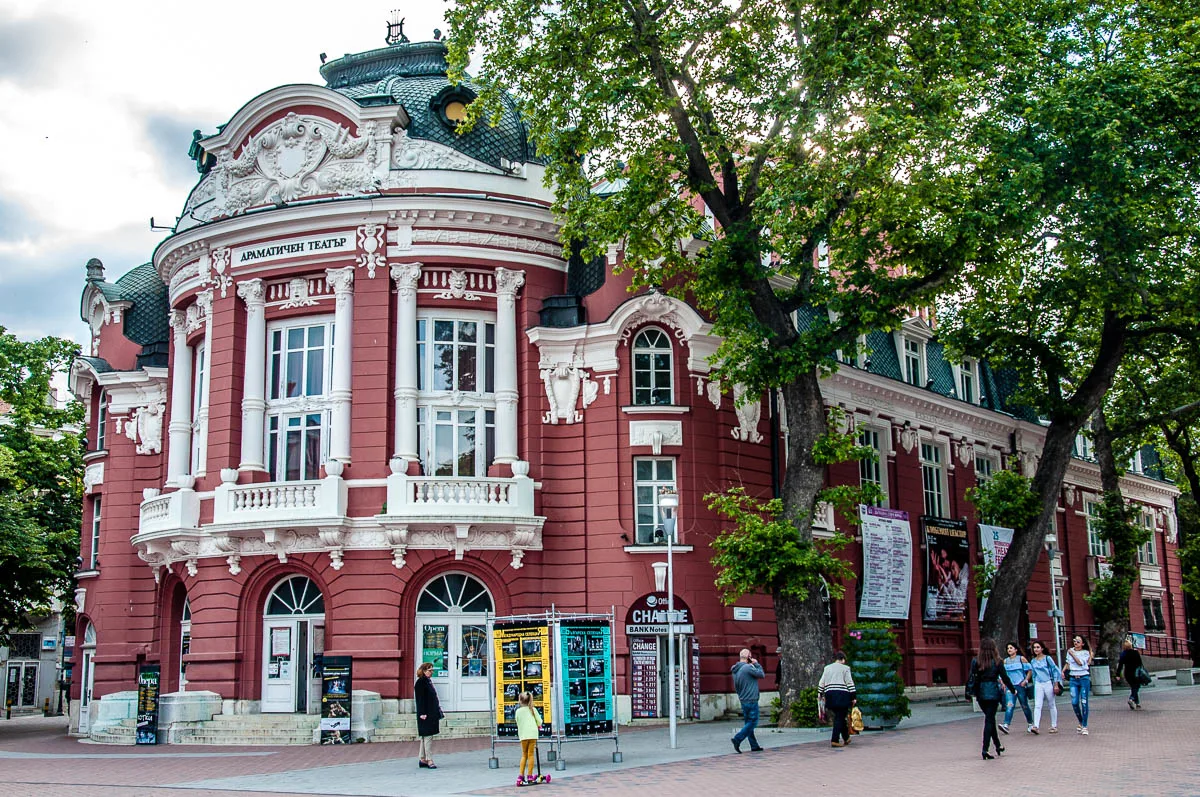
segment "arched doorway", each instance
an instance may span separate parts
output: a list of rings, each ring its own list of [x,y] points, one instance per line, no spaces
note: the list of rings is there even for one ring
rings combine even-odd
[[[315,713],[319,708],[319,682],[314,664],[324,652],[325,609],[323,596],[315,583],[305,576],[297,575],[286,578],[278,584],[268,597],[264,609],[263,632],[263,663],[261,712],[266,713]]]
[[[485,614],[493,611],[493,600],[486,587],[477,579],[461,573],[449,573],[435,578],[427,584],[418,599],[416,621],[416,648],[421,661],[428,661],[434,664],[434,681],[443,709],[447,711],[487,711],[489,707],[489,644]]]
[[[89,621],[85,628],[81,650],[80,677],[81,675],[80,710],[78,732],[82,734],[87,734],[90,728],[90,709],[94,679],[94,663],[97,641],[97,633],[93,624]]]

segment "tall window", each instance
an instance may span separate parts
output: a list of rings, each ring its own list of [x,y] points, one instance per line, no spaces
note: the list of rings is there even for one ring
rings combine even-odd
[[[1138,559],[1139,563],[1152,566],[1156,566],[1158,562],[1156,547],[1156,540],[1154,532],[1154,514],[1148,513],[1142,513],[1141,518],[1142,525],[1151,533],[1146,543],[1139,547],[1138,554]]]
[[[977,398],[976,383],[976,375],[974,362],[968,359],[963,361],[960,366],[959,373],[959,395],[962,400],[969,403],[976,403]]]
[[[675,460],[671,458],[636,458],[634,462],[635,478],[635,498],[636,542],[640,544],[650,544],[655,542],[655,531],[661,525],[660,498],[661,491],[665,488],[675,489],[676,485]]]
[[[1075,456],[1082,459],[1089,460],[1094,460],[1094,454],[1090,437],[1090,421],[1082,428],[1076,437],[1074,449]]]
[[[307,320],[278,325],[269,332],[269,383],[267,417],[268,470],[273,481],[287,481],[316,479],[327,451],[331,401],[330,396],[334,330],[332,321]]]
[[[635,337],[633,348],[633,364],[634,384],[633,405],[673,405],[673,382],[672,349],[670,340],[664,332],[656,328],[647,328]]]
[[[885,463],[886,454],[881,444],[880,430],[872,427],[864,426],[859,429],[858,445],[873,449],[876,455],[874,459],[865,458],[859,461],[860,479],[860,485],[872,484],[877,486],[883,495],[880,504],[886,506],[887,502],[886,468]]]
[[[90,569],[95,570],[99,567],[98,551],[100,536],[102,512],[102,497],[96,496],[93,500],[93,515],[91,529]]]
[[[1087,517],[1087,524],[1089,547],[1089,555],[1099,557],[1107,557],[1109,553],[1109,544],[1100,536],[1101,522],[1100,514],[1101,510],[1101,503],[1092,501],[1085,501],[1085,510]]]
[[[977,485],[981,485],[992,478],[995,468],[995,463],[993,459],[985,455],[975,455],[975,472]]]
[[[99,393],[96,418],[95,451],[102,451],[106,449],[106,431],[108,416],[106,391],[102,390]]]
[[[1130,459],[1128,469],[1132,473],[1142,474],[1144,471],[1142,452],[1139,448]]]
[[[1160,599],[1154,598],[1143,598],[1142,603],[1143,609],[1145,630],[1149,632],[1162,632],[1166,630],[1166,624],[1162,609],[1162,603]]]
[[[208,403],[206,358],[207,354],[206,347],[202,344],[196,347],[194,361],[192,428],[191,473],[197,475],[202,472],[205,459],[206,448],[205,431],[200,420],[200,412]]]
[[[911,384],[919,386],[923,384],[922,373],[922,344],[918,341],[904,338],[904,357],[905,381]]]
[[[925,515],[937,517],[942,517],[944,510],[944,479],[941,448],[937,444],[921,442],[921,462]]]
[[[484,477],[495,456],[495,323],[478,316],[452,317],[422,317],[417,320],[418,402],[418,434],[424,473],[435,476]]]

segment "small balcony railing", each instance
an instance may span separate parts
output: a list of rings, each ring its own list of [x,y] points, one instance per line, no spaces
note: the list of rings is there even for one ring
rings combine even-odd
[[[199,526],[200,500],[196,492],[191,489],[181,489],[164,494],[157,494],[156,490],[147,491],[140,508],[138,536],[150,535],[175,530],[197,530]]]
[[[270,522],[302,523],[306,520],[323,521],[346,516],[347,487],[341,476],[331,476],[318,480],[263,483],[239,485],[227,480],[215,489],[213,523],[219,525]]]
[[[513,521],[532,518],[534,514],[534,481],[526,476],[492,478],[436,477],[392,474],[388,479],[386,517],[401,517],[414,520],[457,518],[482,521],[503,520]]]

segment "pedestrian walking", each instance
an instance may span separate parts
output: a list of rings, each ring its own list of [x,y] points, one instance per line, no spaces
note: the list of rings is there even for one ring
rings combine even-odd
[[[1144,684],[1144,680],[1148,675],[1145,670],[1141,654],[1134,647],[1131,639],[1126,638],[1123,643],[1115,676],[1120,679],[1123,675],[1130,688],[1128,703],[1130,710],[1141,709],[1140,700],[1140,689]]]
[[[751,751],[758,752],[763,749],[759,744],[754,733],[759,717],[759,680],[765,676],[762,666],[752,655],[749,649],[741,649],[738,660],[731,669],[735,689],[742,707],[744,726],[731,739],[735,752],[741,753],[741,742],[747,739],[750,741]]]
[[[1005,697],[1005,707],[1004,722],[999,725],[999,730],[1008,736],[1016,706],[1019,703],[1027,722],[1027,732],[1036,733],[1029,704],[1030,693],[1026,691],[1032,684],[1032,674],[1030,662],[1021,654],[1019,644],[1011,641],[1006,648],[1007,655],[1004,661],[1005,670],[1015,688],[1015,692],[1008,692]]]
[[[824,668],[818,687],[818,698],[833,716],[833,725],[831,747],[838,748],[850,744],[851,738],[847,723],[847,715],[856,702],[856,692],[850,667],[846,663],[846,655],[841,651],[836,651],[835,660]]]
[[[424,662],[418,668],[414,690],[419,740],[419,768],[437,769],[432,757],[432,738],[440,732],[440,720],[443,716],[436,690],[431,679],[434,668],[432,663]]]
[[[989,744],[993,743],[998,756],[1006,750],[1000,743],[996,725],[996,713],[1002,699],[1001,684],[1010,691],[1014,689],[994,640],[990,638],[981,639],[977,657],[972,660],[967,689],[968,693],[975,697],[984,715],[982,758],[991,761],[994,757],[989,752]]]
[[[1033,655],[1030,664],[1034,682],[1035,694],[1034,717],[1032,727],[1033,734],[1038,732],[1044,704],[1048,704],[1051,724],[1049,732],[1053,734],[1058,732],[1057,723],[1058,715],[1055,697],[1061,689],[1058,667],[1048,655],[1045,645],[1039,640],[1034,640],[1031,645]]]
[[[1064,662],[1063,675],[1064,680],[1069,679],[1069,686],[1072,707],[1078,721],[1077,732],[1085,736],[1089,734],[1088,728],[1091,654],[1089,643],[1086,638],[1076,634],[1072,641],[1072,648],[1067,651],[1067,656]]]
[[[526,690],[519,697],[519,705],[514,715],[521,747],[519,774],[516,785],[520,787],[537,783],[539,779],[534,777],[534,766],[537,754],[537,741],[543,718],[532,704],[532,694]]]

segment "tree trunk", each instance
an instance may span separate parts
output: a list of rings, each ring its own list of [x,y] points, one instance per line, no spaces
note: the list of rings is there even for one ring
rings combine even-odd
[[[1114,579],[1122,579],[1128,586],[1123,590],[1124,600],[1115,611],[1102,613],[1094,611],[1096,621],[1100,628],[1100,638],[1097,644],[1098,650],[1111,662],[1117,662],[1129,623],[1128,603],[1134,578],[1137,573],[1136,549],[1127,557],[1120,556],[1121,541],[1113,539],[1111,543],[1114,554],[1112,575]],[[1094,415],[1093,433],[1104,501],[1106,505],[1124,506],[1113,450],[1113,436],[1107,425],[1104,411],[1101,407]],[[1115,533],[1130,535],[1132,531],[1127,527]]]
[[[1020,638],[1017,633],[1028,584],[1036,568],[1042,549],[1046,531],[1055,528],[1055,516],[1063,479],[1071,458],[1074,440],[1087,417],[1095,412],[1112,383],[1125,351],[1127,331],[1126,323],[1111,312],[1106,312],[1099,347],[1088,376],[1083,380],[1065,407],[1055,413],[1049,426],[1032,486],[1041,506],[1040,514],[1023,528],[1015,529],[1012,544],[995,575],[981,636],[1002,640]]]

